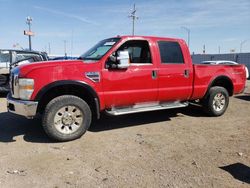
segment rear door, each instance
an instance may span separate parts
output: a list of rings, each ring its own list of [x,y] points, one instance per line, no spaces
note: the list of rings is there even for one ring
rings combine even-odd
[[[186,55],[191,56],[188,54],[184,54],[185,49],[182,49],[180,44],[176,41],[158,41],[159,55],[158,68],[159,92],[158,101],[184,101],[190,98],[192,93],[192,86],[193,74],[191,62],[186,62],[189,60],[184,58]],[[186,50],[188,52],[187,47]]]

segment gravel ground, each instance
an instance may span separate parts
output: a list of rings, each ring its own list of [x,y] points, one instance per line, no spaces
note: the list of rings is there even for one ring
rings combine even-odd
[[[191,106],[187,108],[137,114],[115,117],[102,116],[101,120],[94,124],[91,128],[81,139],[64,143],[54,143],[49,140],[42,129],[40,120],[29,120],[6,112],[6,100],[4,96],[0,97],[0,149],[1,153],[0,164],[0,187],[106,187],[250,187],[250,88],[246,93],[238,96],[231,97],[228,110],[221,118],[208,117],[197,107]]]

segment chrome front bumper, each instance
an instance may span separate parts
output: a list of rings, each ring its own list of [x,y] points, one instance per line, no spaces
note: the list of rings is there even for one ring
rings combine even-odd
[[[20,100],[12,98],[10,94],[8,94],[7,99],[7,107],[9,112],[23,116],[25,116],[27,118],[31,119],[36,115],[38,104],[38,102],[32,101],[28,101]]]

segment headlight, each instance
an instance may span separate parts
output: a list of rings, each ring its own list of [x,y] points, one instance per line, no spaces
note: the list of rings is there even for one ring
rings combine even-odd
[[[33,79],[21,78],[19,80],[19,95],[20,99],[25,100],[29,100],[34,90],[34,81]]]

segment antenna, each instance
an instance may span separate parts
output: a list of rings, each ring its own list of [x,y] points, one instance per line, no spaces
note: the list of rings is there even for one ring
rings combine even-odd
[[[136,7],[134,3],[134,7],[132,11],[128,17],[131,18],[132,18],[132,24],[133,22],[132,29],[132,34],[134,37],[135,25],[135,20],[140,18],[136,16],[136,10],[137,12]]]

